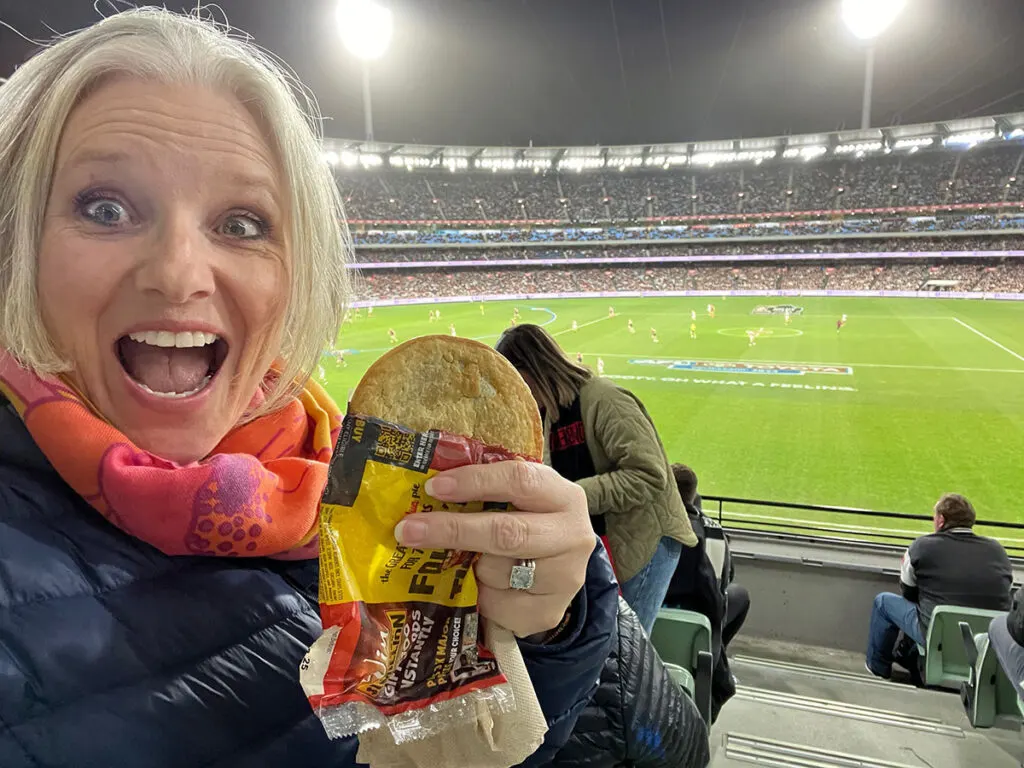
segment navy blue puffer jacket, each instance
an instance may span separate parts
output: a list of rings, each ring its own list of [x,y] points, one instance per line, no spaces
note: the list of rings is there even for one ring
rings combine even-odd
[[[0,402],[0,767],[5,768],[121,768],[274,767],[345,768],[355,765],[356,740],[328,741],[298,685],[298,666],[307,648],[321,632],[317,606],[317,564],[166,556],[108,524],[66,486],[38,450],[15,413]],[[545,766],[567,740],[579,714],[592,696],[616,634],[616,594],[609,564],[598,546],[590,561],[586,584],[574,604],[575,627],[565,640],[553,646],[520,646],[550,728],[545,743],[526,765]]]
[[[559,768],[702,768],[708,765],[710,757],[707,729],[695,706],[672,677],[646,636],[638,618],[624,600],[619,601],[618,641],[605,662],[600,687],[580,717],[569,742],[558,755],[555,765]]]

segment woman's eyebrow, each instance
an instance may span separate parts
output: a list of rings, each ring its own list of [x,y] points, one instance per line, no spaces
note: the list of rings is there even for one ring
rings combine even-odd
[[[270,198],[275,204],[279,204],[279,192],[278,187],[270,176],[260,173],[251,173],[238,170],[226,170],[219,176],[227,185],[250,192],[264,195]]]
[[[76,166],[92,164],[119,165],[127,163],[131,161],[130,156],[123,152],[115,150],[84,149],[71,155],[71,157],[66,161],[65,166]]]
[[[268,174],[247,172],[236,169],[226,169],[217,175],[227,185],[250,192],[264,194],[276,204],[280,203],[278,186]],[[65,167],[76,167],[86,165],[128,165],[136,162],[129,154],[116,150],[85,149],[72,155],[65,164]]]

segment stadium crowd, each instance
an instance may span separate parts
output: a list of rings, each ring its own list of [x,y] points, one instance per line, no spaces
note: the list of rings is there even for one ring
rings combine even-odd
[[[367,270],[361,277],[360,298],[371,300],[405,299],[429,296],[468,296],[588,292],[782,290],[859,290],[892,291],[945,290],[976,292],[1024,293],[1024,260],[995,265],[957,264],[926,265],[916,264],[865,265],[860,263],[807,265],[709,266],[608,266],[565,269],[557,267],[490,268],[482,267],[440,271],[412,268],[397,270]],[[929,285],[929,281],[941,281],[941,285]]]
[[[712,224],[644,226],[624,226],[618,225],[583,227],[576,226],[469,229],[435,228],[414,229],[405,224],[399,229],[354,229],[353,238],[356,245],[394,246],[413,245],[465,245],[484,244],[614,242],[643,240],[662,241],[777,239],[791,237],[881,235],[892,233],[927,234],[949,237],[949,233],[1017,231],[1024,229],[1024,215],[1017,213],[995,214],[961,214],[939,216],[834,218],[827,220],[794,220],[759,222],[728,222]]]
[[[360,263],[480,261],[537,260],[595,258],[629,259],[713,255],[735,256],[743,254],[805,254],[981,251],[1005,251],[1024,250],[1024,237],[947,236],[943,237],[887,238],[856,238],[801,240],[786,239],[737,243],[687,244],[645,247],[630,246],[577,248],[500,248],[356,249],[356,260]]]
[[[1023,151],[1018,141],[977,147],[965,153],[939,149],[912,154],[894,153],[874,158],[834,157],[809,161],[776,161],[754,166],[719,166],[706,169],[680,169],[496,174],[484,173],[339,171],[337,176],[351,220],[382,221],[555,221],[568,222],[629,221],[696,216],[714,216],[976,204],[1003,204],[1024,200],[1016,172]]]

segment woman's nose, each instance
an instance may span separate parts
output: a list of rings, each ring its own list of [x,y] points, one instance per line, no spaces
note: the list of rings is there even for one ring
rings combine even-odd
[[[185,215],[176,215],[152,230],[151,236],[147,238],[136,274],[136,285],[141,292],[158,294],[171,304],[181,304],[209,296],[215,289],[213,261],[215,254],[215,245],[195,218]]]

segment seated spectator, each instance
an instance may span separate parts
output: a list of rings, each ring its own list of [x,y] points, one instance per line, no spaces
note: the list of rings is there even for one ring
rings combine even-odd
[[[919,645],[924,645],[932,612],[938,605],[952,605],[980,609],[1005,610],[1009,608],[1013,572],[1007,553],[998,541],[973,533],[977,514],[969,501],[959,494],[945,494],[934,507],[934,533],[916,539],[903,556],[900,581],[902,595],[883,593],[876,596],[871,616],[866,664],[868,670],[879,677],[890,678],[894,658],[894,648],[900,632]]]
[[[735,694],[735,682],[730,670],[726,651],[729,644],[742,627],[750,608],[750,597],[745,587],[731,583],[734,573],[727,537],[719,524],[702,513],[700,496],[697,491],[698,480],[694,471],[686,465],[672,464],[672,473],[699,543],[695,548],[684,550],[670,584],[665,601],[666,606],[699,612],[711,622],[714,663],[712,682],[712,723],[716,719],[722,705]]]
[[[1024,700],[1024,597],[1024,588],[1017,590],[1013,597],[1011,609],[1007,615],[994,617],[989,628],[989,641],[1004,671],[1016,690],[1019,697]]]

